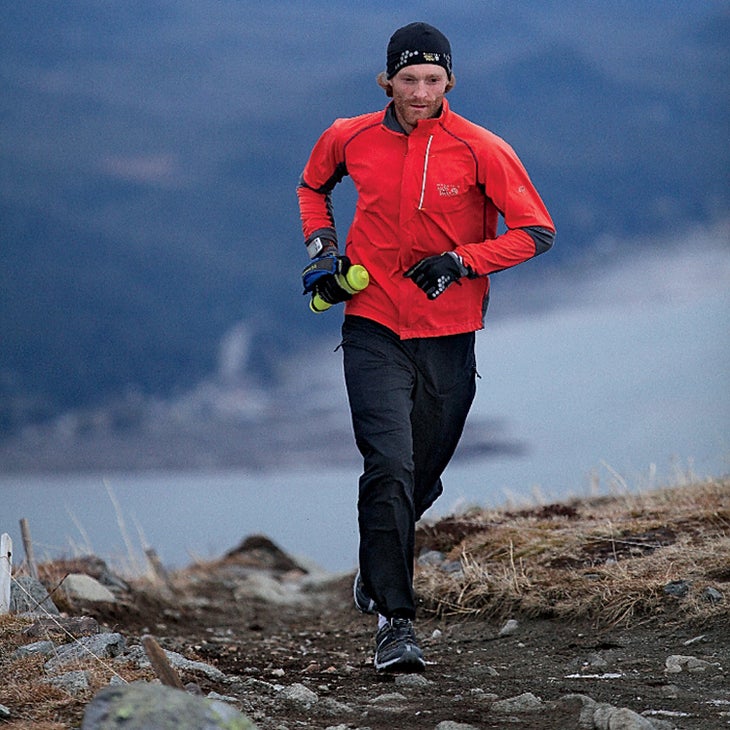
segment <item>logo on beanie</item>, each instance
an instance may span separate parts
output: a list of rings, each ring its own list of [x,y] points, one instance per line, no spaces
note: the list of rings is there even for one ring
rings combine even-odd
[[[416,50],[405,50],[401,52],[398,60],[393,69],[392,75],[405,66],[417,63],[430,63],[440,65],[446,69],[449,74],[451,66],[450,55],[431,52],[424,52]],[[413,60],[416,56],[420,56],[420,60]]]

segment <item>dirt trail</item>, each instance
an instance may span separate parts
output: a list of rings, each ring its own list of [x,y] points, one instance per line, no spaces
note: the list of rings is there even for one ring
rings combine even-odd
[[[416,625],[429,666],[419,679],[377,675],[372,666],[374,618],[360,615],[351,605],[351,575],[303,584],[300,575],[278,573],[282,586],[290,585],[291,597],[282,591],[274,603],[253,596],[261,590],[251,588],[251,567],[224,561],[217,565],[180,573],[175,580],[181,592],[164,600],[150,592],[137,593],[133,601],[111,608],[96,618],[131,637],[152,633],[163,647],[213,665],[229,676],[237,675],[247,689],[237,692],[241,707],[265,730],[286,727],[324,728],[338,726],[376,730],[397,728],[434,728],[444,720],[467,723],[481,729],[515,726],[534,729],[574,727],[577,716],[575,704],[559,698],[578,693],[664,721],[664,726],[702,730],[730,726],[730,688],[726,679],[730,661],[730,635],[724,622],[704,626],[672,625],[596,630],[593,626],[543,620],[519,620],[516,632],[499,638],[500,625],[474,619],[422,617]],[[494,712],[495,701],[511,698],[529,692],[542,700],[543,708],[518,714],[508,723],[504,713]],[[268,686],[285,687],[301,683],[320,698],[312,707],[273,701]],[[704,670],[666,673],[666,660],[673,655],[689,655],[710,663]],[[189,675],[182,678],[197,683],[203,691],[237,697],[236,686]]]

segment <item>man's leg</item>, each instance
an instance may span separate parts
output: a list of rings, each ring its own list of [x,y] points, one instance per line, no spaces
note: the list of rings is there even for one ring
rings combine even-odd
[[[417,365],[418,373],[413,399],[414,403],[411,417],[414,460],[414,500],[416,522],[443,492],[441,476],[448,465],[457,447],[476,392],[476,367],[474,349],[475,333],[467,334],[410,341],[405,343]]]
[[[358,517],[360,536],[360,566],[364,587],[384,616],[415,617],[415,604],[412,586],[415,522],[413,445],[411,419],[412,399],[415,377],[413,364],[396,335],[378,324],[357,318],[347,318],[343,330],[345,376],[356,442],[363,456],[364,468],[359,484]]]

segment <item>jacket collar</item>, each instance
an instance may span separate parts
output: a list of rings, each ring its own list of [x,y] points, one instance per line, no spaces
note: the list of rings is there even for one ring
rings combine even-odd
[[[386,107],[383,120],[383,125],[391,131],[406,135],[408,134],[397,119],[394,108],[393,101]],[[448,102],[444,97],[441,113],[436,117],[429,119],[421,120],[414,131],[419,130],[429,129],[438,124],[445,121],[449,113],[449,107]]]

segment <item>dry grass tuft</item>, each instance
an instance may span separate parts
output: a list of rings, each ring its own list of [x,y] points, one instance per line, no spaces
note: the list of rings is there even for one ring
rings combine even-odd
[[[100,663],[91,657],[68,665],[63,671],[82,670],[87,672],[89,689],[77,695],[70,695],[63,690],[46,683],[44,664],[48,657],[33,655],[21,658],[14,657],[14,653],[17,648],[37,639],[30,638],[23,632],[35,622],[26,617],[7,614],[0,617],[0,703],[12,708],[13,719],[1,725],[9,730],[57,730],[68,727],[69,718],[79,726],[86,705],[96,692],[109,684],[111,677],[115,674],[130,682],[140,679],[151,680],[154,676],[150,669],[140,670],[135,667],[110,662]],[[67,718],[62,724],[48,718]],[[62,637],[54,634],[53,638],[57,640]]]
[[[667,619],[703,621],[730,615],[730,478],[633,495],[626,494],[510,512],[506,511],[471,511],[462,521],[453,516],[419,531],[419,545],[447,552],[451,559],[461,561],[462,572],[450,576],[437,567],[422,566],[417,572],[416,585],[426,609],[438,614],[462,614],[498,618],[516,615],[590,620],[600,625],[625,625]],[[689,591],[681,598],[666,594],[664,587],[672,581],[686,581]],[[708,587],[722,592],[723,600],[714,602],[706,594]]]

